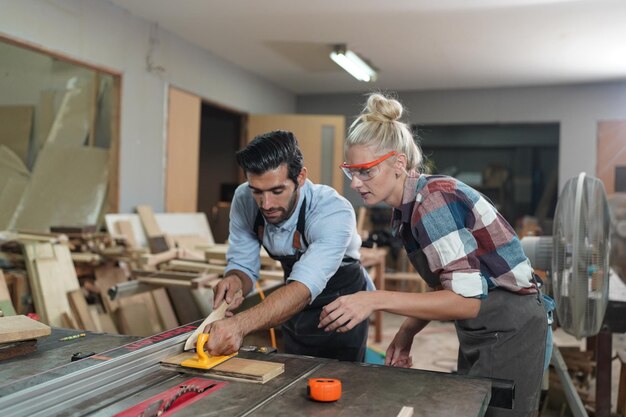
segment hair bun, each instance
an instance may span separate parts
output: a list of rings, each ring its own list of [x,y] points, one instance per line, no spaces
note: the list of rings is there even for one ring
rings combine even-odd
[[[399,120],[402,115],[403,107],[397,100],[390,98],[378,93],[373,93],[368,99],[366,106],[367,112],[364,116],[365,121],[388,122]]]

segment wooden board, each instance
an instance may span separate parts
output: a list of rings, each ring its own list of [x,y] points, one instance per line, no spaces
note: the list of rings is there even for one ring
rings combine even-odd
[[[127,227],[122,233],[116,226],[117,222],[122,221],[130,223],[133,237],[137,247],[143,248],[147,248],[147,239],[142,227],[140,219],[137,214],[115,213],[104,214],[107,231],[114,237],[124,237],[128,232]]]
[[[3,316],[13,316],[16,314],[8,288],[3,272],[0,269],[0,308]]]
[[[197,206],[200,138],[201,97],[170,87],[169,91],[167,139],[167,157],[165,199],[165,212],[193,212],[198,210]]]
[[[165,330],[171,329],[179,326],[173,307],[166,290],[162,287],[151,292],[157,311],[158,311],[161,324]]]
[[[30,180],[30,173],[20,158],[10,149],[4,145],[0,145],[0,230],[7,229],[13,218]]]
[[[146,205],[138,205],[136,209],[145,233],[147,237],[154,237],[163,235],[161,230],[156,221],[153,210],[150,206]]]
[[[96,278],[95,283],[99,290],[104,308],[109,313],[113,313],[118,308],[119,304],[117,300],[111,300],[108,294],[108,290],[115,285],[128,281],[125,271],[122,268],[111,265],[103,265],[103,266],[96,268],[94,273]]]
[[[215,243],[212,232],[205,213],[195,212],[187,213],[158,213],[154,214],[155,219],[162,233],[174,236],[183,235],[197,235],[201,237],[202,243],[211,245]]]
[[[108,173],[108,150],[93,148],[52,145],[48,144],[40,152],[30,180],[17,211],[9,227],[13,229],[48,232],[50,226],[63,224],[68,226],[91,224],[97,224],[107,195]]]
[[[95,332],[100,331],[97,327],[93,319],[87,303],[81,289],[75,289],[67,293],[68,300],[74,317],[76,318],[79,328]]]
[[[0,317],[0,343],[7,343],[27,340],[50,335],[51,331],[50,327],[44,324],[23,315],[18,315],[16,316]]]
[[[87,139],[89,135],[93,121],[93,113],[94,109],[92,105],[94,98],[94,75],[90,74],[90,77],[81,77],[80,82],[69,85],[61,100],[59,108],[55,115],[54,120],[48,134],[44,147],[53,144],[58,144],[74,146],[81,146],[87,143]]]
[[[139,248],[139,247],[134,235],[132,224],[130,221],[123,220],[119,220],[115,223],[116,233],[118,233],[126,239],[127,244],[129,248],[134,249]]]
[[[28,161],[28,153],[32,126],[33,124],[33,114],[34,108],[31,106],[0,106],[0,144],[8,147],[17,154],[25,165]]]
[[[70,251],[66,245],[58,244],[29,242],[24,244],[24,256],[29,278],[31,291],[36,311],[40,316],[43,322],[53,326],[64,327],[63,313],[71,312],[66,293],[80,288]]]
[[[120,333],[137,336],[150,336],[165,330],[161,324],[158,311],[150,292],[146,292],[126,297],[123,297],[118,300],[119,306],[115,313],[116,323]]]
[[[228,379],[263,384],[268,381],[284,372],[284,364],[276,362],[247,359],[234,357],[208,370],[203,370],[183,367],[179,364],[185,360],[196,357],[196,354],[192,352],[187,352],[168,358],[161,362],[164,367],[186,373],[199,374],[207,376],[219,376]]]

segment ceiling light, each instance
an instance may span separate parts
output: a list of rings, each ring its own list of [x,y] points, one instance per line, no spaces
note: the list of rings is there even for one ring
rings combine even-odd
[[[355,53],[347,49],[345,45],[336,45],[330,54],[330,58],[355,78],[361,81],[372,82],[377,79],[377,71]]]

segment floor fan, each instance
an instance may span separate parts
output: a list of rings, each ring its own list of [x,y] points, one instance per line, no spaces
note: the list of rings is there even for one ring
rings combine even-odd
[[[549,275],[549,283],[557,306],[556,315],[559,325],[563,330],[579,339],[591,336],[597,336],[601,331],[608,302],[608,292],[611,219],[605,190],[601,180],[582,173],[567,181],[558,199],[554,220],[552,236],[526,237],[522,238],[522,245],[534,268],[546,270]],[[575,417],[588,415],[567,372],[567,367],[557,347],[555,345],[551,362],[560,378],[571,410]],[[596,349],[597,373],[600,368],[600,353],[607,349]],[[596,416],[602,416],[601,408],[607,408],[596,401]],[[609,345],[608,361],[610,370],[610,361],[611,349]],[[610,393],[608,410],[607,417],[610,413]],[[602,339],[598,338],[598,348]]]

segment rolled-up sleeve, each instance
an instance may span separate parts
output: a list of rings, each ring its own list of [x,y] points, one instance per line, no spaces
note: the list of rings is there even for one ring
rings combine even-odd
[[[328,281],[337,271],[348,249],[353,242],[356,222],[353,208],[346,200],[338,198],[332,199],[321,198],[316,200],[315,205],[307,214],[307,222],[305,232],[309,245],[306,251],[294,267],[289,279],[300,282],[309,288],[312,302],[324,289]]]
[[[476,240],[472,234],[465,226],[466,219],[471,210],[459,196],[454,193],[438,192],[432,192],[416,205],[412,218],[412,227],[414,235],[423,249],[432,271],[438,274],[443,288],[448,289],[464,297],[485,297],[488,291],[487,284],[480,270],[480,262],[476,255],[478,249]]]

